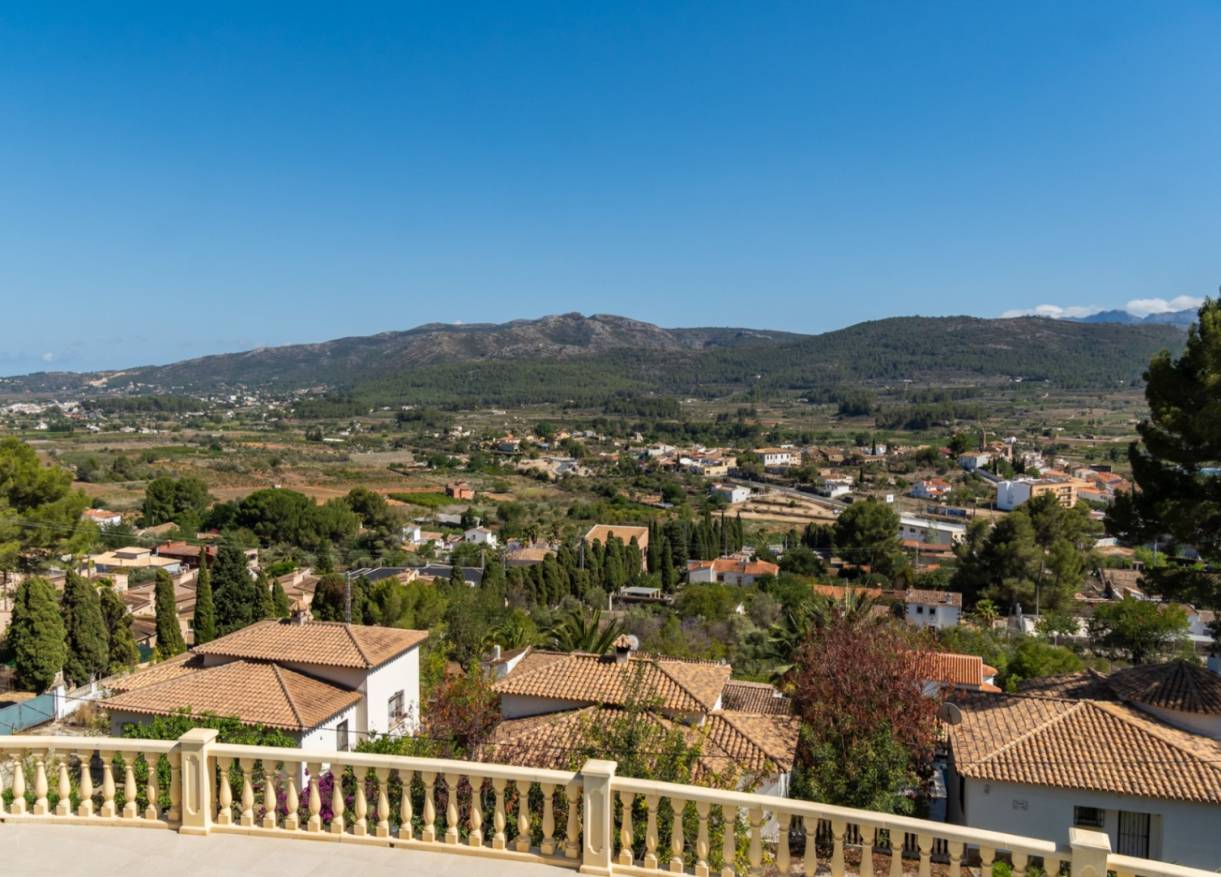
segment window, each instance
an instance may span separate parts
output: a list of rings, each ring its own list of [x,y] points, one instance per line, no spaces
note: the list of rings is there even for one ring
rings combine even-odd
[[[1074,809],[1074,826],[1078,827],[1095,828],[1104,828],[1105,810],[1100,808],[1077,806]]]
[[[390,724],[393,724],[404,717],[404,692],[401,690],[391,696],[388,701],[388,716]]]
[[[346,751],[350,748],[349,733],[349,722],[346,720],[336,726],[337,741],[336,745],[338,751]]]
[[[1118,854],[1148,859],[1150,850],[1150,834],[1151,816],[1147,813],[1141,813],[1118,811],[1118,834],[1116,848]]]
[[[921,605],[917,605],[915,608],[916,614],[924,614],[924,607]]]

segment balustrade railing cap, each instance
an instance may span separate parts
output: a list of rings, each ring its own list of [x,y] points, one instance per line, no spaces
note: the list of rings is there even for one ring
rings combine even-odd
[[[580,770],[581,775],[595,777],[614,777],[617,766],[617,762],[608,760],[592,759],[584,762]]]

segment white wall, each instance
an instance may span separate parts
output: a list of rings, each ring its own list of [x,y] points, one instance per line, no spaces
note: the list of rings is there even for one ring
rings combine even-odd
[[[376,669],[367,676],[363,689],[366,705],[365,726],[367,731],[385,734],[391,729],[388,710],[388,701],[395,692],[404,691],[404,713],[414,719],[407,733],[415,734],[420,718],[420,675],[419,648],[413,648],[402,655]]]
[[[334,752],[338,747],[338,735],[337,728],[342,722],[347,721],[349,726],[349,748],[353,750],[363,737],[358,732],[357,706],[353,706],[319,726],[299,736],[299,748],[315,752]]]
[[[906,605],[906,619],[910,624],[920,627],[933,627],[940,629],[955,627],[959,624],[960,616],[960,611],[957,607],[941,604],[933,605],[912,603]],[[919,613],[915,610],[919,605],[924,611]]]
[[[1075,806],[1096,807],[1107,811],[1103,830],[1110,836],[1113,850],[1117,846],[1118,810],[1151,814],[1150,837],[1150,858],[1211,870],[1221,867],[1221,806],[1126,796],[1114,794],[967,779],[965,791],[965,817],[959,806],[958,777],[955,773],[951,780],[949,792],[949,821],[974,827],[1042,838],[1067,845],[1069,829],[1073,824]]]

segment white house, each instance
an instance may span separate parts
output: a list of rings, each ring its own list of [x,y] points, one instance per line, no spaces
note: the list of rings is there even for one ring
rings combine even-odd
[[[849,494],[852,489],[852,480],[848,478],[830,479],[823,479],[817,486],[816,491],[818,494],[829,498],[834,498]]]
[[[717,483],[713,485],[710,490],[711,494],[722,499],[731,504],[735,504],[744,502],[750,498],[751,494],[750,488],[738,485]]]
[[[771,448],[759,448],[754,451],[762,460],[765,468],[786,468],[800,465],[801,459],[799,451],[793,448],[775,447]]]
[[[970,452],[962,454],[958,458],[958,462],[961,467],[968,471],[974,471],[978,469],[984,468],[990,463],[992,458],[990,453],[985,452]]]
[[[101,529],[105,529],[117,526],[122,523],[122,516],[120,513],[105,509],[92,509],[87,509],[82,513],[84,518],[93,522]]]
[[[118,680],[112,687],[113,695],[103,703],[110,715],[112,730],[117,736],[124,724],[182,711],[237,717],[244,723],[280,729],[294,738],[302,748],[320,751],[349,748],[371,735],[414,735],[420,721],[419,648],[429,634],[425,631],[308,621],[299,616],[293,620],[259,622],[195,648],[191,653]]]
[[[911,495],[916,498],[934,500],[939,500],[951,492],[952,488],[948,482],[939,478],[918,481],[911,489]]]
[[[779,575],[779,565],[768,561],[754,560],[737,557],[724,557],[711,560],[693,560],[688,562],[688,583],[717,583],[739,585],[753,585],[759,578]]]
[[[468,529],[464,533],[464,540],[465,542],[493,548],[497,547],[498,541],[496,533],[486,528],[480,526]]]
[[[918,627],[934,628],[939,630],[958,626],[962,610],[963,600],[961,593],[946,591],[918,589],[911,588],[904,593],[905,615],[908,623]]]
[[[965,541],[967,528],[964,524],[942,521],[911,515],[900,515],[900,536],[903,540],[935,545],[952,545]]]
[[[1163,665],[1137,666],[1105,677],[1089,672],[1033,681],[1014,695],[969,695],[956,698],[963,720],[949,728],[948,816],[955,823],[1067,842],[1067,826],[1086,827],[1108,833],[1114,852],[1212,870],[1221,862],[1221,696],[1221,678],[1194,664],[1175,662]]]

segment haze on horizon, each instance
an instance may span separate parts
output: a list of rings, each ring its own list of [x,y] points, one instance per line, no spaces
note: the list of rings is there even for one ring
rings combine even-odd
[[[620,314],[666,326],[738,326],[812,333],[892,315],[1030,312],[1064,316],[1114,307],[1152,314],[1216,290],[1221,169],[1218,165],[1221,5],[1186,0],[1175,5],[1035,2],[1007,8],[963,2],[922,6],[681,4],[385,5],[360,10],[218,3],[199,9],[36,4],[0,15],[0,326],[0,374],[112,368],[445,322],[497,322],[571,311]]]

